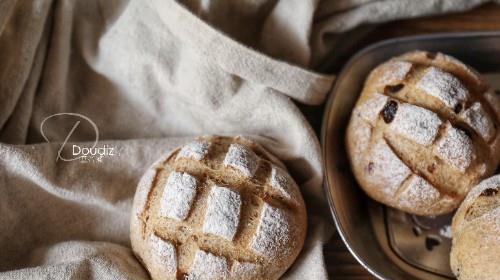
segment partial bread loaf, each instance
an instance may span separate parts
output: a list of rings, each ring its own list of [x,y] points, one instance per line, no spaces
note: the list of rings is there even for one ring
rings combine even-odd
[[[153,165],[143,176],[136,192],[131,221],[131,240],[133,251],[148,270],[153,279],[278,279],[294,261],[303,246],[306,230],[306,210],[299,188],[278,160],[256,144],[241,137],[205,136],[176,150],[166,158]]]
[[[361,187],[375,200],[410,213],[421,215],[436,215],[452,211],[458,206],[473,185],[493,173],[500,159],[500,104],[498,94],[494,93],[475,71],[450,56],[419,51],[415,51],[392,59],[373,70],[367,79],[360,97],[353,111],[346,135],[346,144],[353,172]]]
[[[459,280],[496,280],[500,279],[500,174],[483,181],[469,192],[468,196],[459,208],[453,219],[452,226],[453,241],[450,259],[451,268]]]

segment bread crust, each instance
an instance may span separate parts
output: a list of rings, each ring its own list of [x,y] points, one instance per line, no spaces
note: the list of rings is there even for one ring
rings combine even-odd
[[[452,231],[453,235],[452,246],[450,257],[450,263],[452,270],[459,280],[471,280],[475,279],[494,280],[498,279],[500,272],[500,267],[499,263],[500,255],[500,174],[483,181],[477,186],[470,191],[467,197],[461,205],[454,216],[452,224]]]
[[[130,229],[132,247],[135,254],[149,272],[153,279],[238,279],[278,279],[289,267],[297,257],[304,243],[307,225],[305,205],[298,186],[289,175],[281,162],[257,144],[243,137],[203,136],[191,143],[177,149],[151,166],[140,181],[134,200]]]
[[[457,208],[470,189],[482,179],[492,175],[498,165],[500,158],[500,103],[492,91],[475,70],[450,56],[439,53],[430,53],[422,51],[414,51],[394,58],[378,66],[369,75],[351,116],[346,135],[346,146],[352,169],[359,184],[370,197],[386,205],[417,215],[436,215],[450,212]]]

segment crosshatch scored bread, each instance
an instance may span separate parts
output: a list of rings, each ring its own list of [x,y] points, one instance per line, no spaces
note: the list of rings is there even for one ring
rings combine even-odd
[[[470,189],[482,179],[492,174],[497,167],[500,157],[500,97],[479,76],[474,70],[455,59],[444,54],[415,51],[392,59],[373,70],[366,81],[360,97],[353,111],[346,135],[346,145],[354,174],[361,187],[375,200],[410,213],[421,215],[436,215],[452,211],[458,206]]]
[[[500,174],[483,181],[476,187],[471,190],[453,218],[452,226],[453,242],[450,260],[452,270],[459,280],[474,280],[478,279],[487,280],[499,280],[500,274]]]
[[[147,269],[153,279],[278,279],[294,261],[303,246],[307,226],[305,205],[297,185],[277,159],[255,143],[240,137],[205,136],[178,149],[165,158],[154,164],[141,179],[135,196],[131,223],[131,240],[133,251]]]

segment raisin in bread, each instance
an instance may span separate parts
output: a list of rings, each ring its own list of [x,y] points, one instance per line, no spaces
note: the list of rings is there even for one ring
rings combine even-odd
[[[354,109],[347,129],[346,144],[353,172],[358,182],[368,195],[380,202],[407,212],[422,215],[436,215],[452,211],[458,206],[470,189],[482,179],[491,175],[497,167],[500,157],[500,131],[498,125],[500,121],[500,103],[498,97],[474,70],[455,59],[444,54],[415,51],[389,60],[372,71],[366,81],[360,97]]]
[[[131,241],[133,250],[154,279],[278,279],[290,266],[302,248],[306,231],[306,212],[304,202],[298,187],[279,160],[254,143],[241,137],[205,136],[178,149],[152,166],[141,179],[136,193],[131,220]]]
[[[500,276],[500,175],[497,175],[481,182],[478,186],[473,188],[459,208],[453,219],[452,226],[453,241],[450,259],[452,270],[459,280],[473,280],[477,279],[488,280],[497,280]]]

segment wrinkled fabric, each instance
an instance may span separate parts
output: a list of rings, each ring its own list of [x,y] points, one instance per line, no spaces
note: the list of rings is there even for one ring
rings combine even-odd
[[[129,237],[130,209],[138,180],[151,163],[196,136],[210,134],[243,135],[257,141],[282,160],[300,186],[308,208],[309,224],[307,240],[301,255],[285,275],[284,279],[327,279],[322,249],[332,230],[321,186],[323,173],[320,147],[316,135],[295,103],[318,105],[324,101],[334,81],[334,76],[317,73],[311,68],[335,47],[334,35],[365,23],[379,22],[399,18],[464,10],[488,1],[341,0],[337,1],[301,0],[248,0],[242,1],[202,0],[171,1],[167,0],[117,0],[29,1],[1,0],[0,8],[0,279],[148,279],[148,274],[131,253]],[[83,158],[79,152],[83,149],[100,148],[103,155]]]

